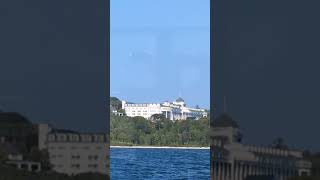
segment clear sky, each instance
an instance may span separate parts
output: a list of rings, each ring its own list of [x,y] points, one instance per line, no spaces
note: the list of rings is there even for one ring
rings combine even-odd
[[[320,24],[316,23],[320,15],[319,9],[320,1],[314,1],[285,0],[281,1],[275,0],[264,1],[244,0],[246,1],[231,0],[227,1],[215,1],[215,38],[215,56],[218,76],[217,81],[217,109],[222,107],[222,94],[227,95],[228,111],[239,124],[244,134],[244,142],[252,144],[270,144],[275,137],[283,137],[290,147],[314,150],[320,151],[320,144],[317,143],[320,136],[319,126],[320,118],[319,114],[320,90],[319,78],[320,56],[319,51],[320,33]]]
[[[155,1],[145,0],[111,0],[111,63],[111,79],[110,90],[111,96],[113,96],[133,102],[155,102],[170,101],[174,100],[181,95],[189,106],[193,106],[198,105],[205,108],[210,108],[210,15],[209,0],[203,0],[199,1],[193,0],[159,0]]]
[[[105,99],[108,95],[106,71],[106,54],[108,38],[107,33],[107,1],[70,0],[66,1],[49,1],[37,0],[31,1],[17,0],[15,1],[0,1],[0,20],[1,24],[0,33],[0,60],[0,108],[4,111],[18,112],[25,116],[34,123],[51,123],[54,127],[91,132],[105,132],[109,130],[109,125]]]

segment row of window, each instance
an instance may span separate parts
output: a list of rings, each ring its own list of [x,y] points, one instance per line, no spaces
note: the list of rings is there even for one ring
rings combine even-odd
[[[80,164],[71,164],[71,166],[69,167],[76,169],[80,169],[81,165],[80,167]],[[87,167],[92,168],[98,168],[98,164],[88,164]],[[53,165],[54,169],[55,168],[63,169],[64,167],[64,165],[60,165],[62,164],[58,165]]]
[[[93,142],[91,141],[98,142],[104,142],[106,139],[107,138],[103,135],[86,135],[68,134],[51,134],[48,136],[48,140],[51,141],[64,141],[81,142],[79,141],[88,142]]]
[[[141,116],[141,115],[146,116],[148,114],[146,113],[142,113],[144,114],[139,113],[135,114],[137,113],[132,113],[132,116],[136,116],[134,115]],[[129,113],[128,115],[130,115]]]
[[[98,160],[99,156],[97,155],[89,155],[88,158],[88,160]],[[52,159],[57,158],[63,158],[65,157],[61,154],[57,155],[54,155],[54,154],[50,156]],[[73,155],[72,154],[71,159],[80,159],[81,158],[80,155]]]
[[[258,156],[257,158],[259,162],[260,161],[261,163],[276,164],[280,164],[284,165],[284,164],[288,166],[290,165],[293,166],[295,165],[295,162],[293,161],[288,160],[290,159],[283,159],[271,158]]]
[[[160,106],[160,104],[125,104],[125,107],[134,107],[132,108],[137,107],[139,108],[140,107],[156,106]]]
[[[61,158],[65,157],[61,154],[57,155],[51,155],[50,158],[52,159],[57,158]]]
[[[144,110],[146,111],[142,111],[146,113],[149,111]],[[135,113],[136,111],[134,111],[133,109],[132,113]],[[137,112],[137,113],[141,113],[141,111],[137,111]]]
[[[252,146],[248,146],[249,151],[260,153],[265,153],[277,155],[287,156],[289,153],[289,151],[285,150],[283,150],[271,148],[258,147]]]
[[[81,147],[71,146],[70,150],[71,148],[71,150],[82,149],[88,150],[91,149],[95,149],[90,147],[91,146],[85,146]],[[57,147],[53,146],[50,146],[49,149],[52,150],[58,149],[59,150],[65,150],[66,148],[65,146],[61,146]],[[100,150],[104,148],[102,146],[98,146],[94,148],[98,150]]]
[[[98,168],[98,164],[88,164],[87,166],[90,168]],[[80,164],[73,164],[72,163],[71,168],[80,169]]]

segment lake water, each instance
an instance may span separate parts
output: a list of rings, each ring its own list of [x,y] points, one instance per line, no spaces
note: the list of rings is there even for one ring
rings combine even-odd
[[[199,180],[210,180],[210,149],[164,149],[142,148],[111,148],[110,155],[110,166],[111,180],[142,180],[146,179],[151,180]]]

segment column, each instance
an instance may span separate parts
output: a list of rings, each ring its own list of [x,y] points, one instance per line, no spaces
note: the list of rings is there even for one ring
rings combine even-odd
[[[222,173],[221,174],[221,180],[225,180],[225,163],[223,162],[221,162]]]
[[[218,170],[219,166],[218,162],[215,162],[215,172],[214,170],[215,174],[214,172],[215,176],[214,175],[215,178],[213,179],[218,180]]]
[[[219,170],[218,172],[219,168],[219,162],[216,162],[215,165],[215,180],[218,180],[218,176]]]
[[[230,164],[228,164],[228,180],[233,180],[232,177],[232,172],[233,174],[232,169],[232,163]]]
[[[222,162],[220,162],[220,167],[221,165],[220,172],[220,179],[218,180],[223,180],[224,170],[224,163]]]
[[[288,171],[288,177],[291,177],[291,168],[289,168]]]
[[[225,173],[224,180],[229,180],[228,177],[229,167],[227,162],[225,162],[224,165]]]
[[[238,175],[239,171],[238,164],[236,161],[234,165],[235,167],[234,180],[239,180],[239,173]]]
[[[29,163],[27,164],[28,168],[28,171],[32,171],[32,168],[31,163]]]
[[[252,175],[252,164],[249,164],[248,167],[248,175]]]
[[[222,174],[221,170],[222,170],[221,166],[221,162],[219,162],[218,165],[218,180],[221,180],[221,172]]]
[[[243,178],[244,180],[247,176],[248,171],[247,168],[247,164],[244,165],[244,171]]]
[[[252,170],[252,175],[257,175],[257,169],[256,165],[253,165],[252,168],[253,172]]]
[[[239,165],[239,172],[240,170],[239,176],[239,180],[243,180],[243,166],[242,161]]]
[[[231,180],[234,180],[234,160],[230,165],[230,174]]]
[[[288,169],[286,167],[284,170],[283,179],[286,180],[288,177]]]
[[[18,163],[17,166],[18,170],[19,169],[23,168],[21,166],[23,165],[20,163]]]
[[[215,174],[215,171],[214,173],[215,169],[215,161],[212,160],[211,165],[212,166],[211,169],[211,177],[210,175],[211,179],[211,180],[215,180],[215,176],[214,178]]]

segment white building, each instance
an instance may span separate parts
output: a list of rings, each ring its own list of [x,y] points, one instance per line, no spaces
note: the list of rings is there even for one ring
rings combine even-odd
[[[25,170],[31,172],[41,172],[41,164],[40,162],[36,162],[32,161],[23,160],[23,156],[22,154],[14,153],[8,155],[8,159],[5,163],[20,170]]]
[[[207,117],[207,113],[205,109],[195,108],[186,107],[186,105],[183,99],[182,98],[178,98],[177,100],[171,103],[170,102],[158,103],[142,103],[138,104],[134,103],[127,103],[126,101],[122,101],[122,109],[124,109],[127,116],[131,117],[140,116],[145,117],[143,118],[149,119],[152,115],[157,114],[161,114],[165,115],[165,117],[171,120],[185,120],[188,118],[195,118],[196,120],[202,117]]]
[[[273,176],[280,180],[286,180],[291,177],[305,175],[310,176],[312,164],[304,159],[302,151],[286,149],[282,149],[264,146],[245,145],[241,142],[242,136],[239,130],[237,123],[230,118],[227,114],[223,114],[213,122],[213,127],[211,130],[211,152],[212,156],[211,167],[211,177],[215,180],[244,180],[249,176]]]
[[[107,134],[87,134],[79,133],[71,131],[52,129],[49,125],[45,124],[39,124],[39,150],[47,149],[49,153],[50,158],[50,162],[53,166],[53,170],[57,172],[72,175],[81,173],[94,172],[105,174],[107,174],[107,166],[108,168],[107,159],[109,148],[107,142]]]

